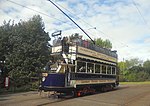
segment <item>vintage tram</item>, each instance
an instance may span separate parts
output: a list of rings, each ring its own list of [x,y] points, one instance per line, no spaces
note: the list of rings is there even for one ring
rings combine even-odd
[[[40,90],[49,91],[53,91],[56,93],[73,93],[75,97],[76,96],[80,96],[88,93],[92,93],[98,90],[107,91],[107,90],[111,90],[115,88],[119,85],[118,75],[117,64],[117,56],[116,51],[112,51],[108,49],[97,46],[88,41],[84,40],[79,36],[78,37],[70,39],[69,37],[65,37],[62,39],[61,37],[57,37],[53,42],[50,64],[49,65],[50,69],[49,73],[43,73],[42,84],[41,82]]]

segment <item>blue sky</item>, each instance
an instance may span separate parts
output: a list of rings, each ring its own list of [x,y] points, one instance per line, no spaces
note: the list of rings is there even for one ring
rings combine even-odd
[[[150,7],[150,0],[52,0],[56,3],[83,28],[93,39],[101,37],[103,39],[109,39],[113,44],[113,50],[118,50],[119,61],[125,59],[138,58],[144,60],[150,59],[150,11],[149,13]],[[0,0],[0,25],[2,25],[4,20],[8,21],[9,19],[14,20],[16,23],[20,21],[20,19],[26,21],[34,15],[38,14],[42,16],[45,26],[46,31],[50,33],[50,34],[56,30],[63,30],[63,36],[70,35],[74,33],[80,33],[84,39],[87,39],[86,35],[82,32],[47,0]],[[92,28],[96,26],[96,30]],[[37,12],[37,11],[42,12],[42,14]],[[29,9],[31,9],[37,10],[35,11]],[[29,8],[22,7],[24,6]]]

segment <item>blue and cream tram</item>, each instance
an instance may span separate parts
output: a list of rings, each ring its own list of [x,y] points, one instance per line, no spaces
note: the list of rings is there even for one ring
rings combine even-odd
[[[83,94],[94,92],[97,90],[101,90],[105,91],[110,90],[118,86],[119,82],[118,79],[117,60],[117,56],[116,51],[112,51],[105,48],[100,47],[93,44],[80,38],[72,39],[72,40],[67,37],[62,38],[64,39],[59,38],[54,40],[52,50],[51,57],[52,57],[50,65],[50,72],[48,73],[43,73],[43,76],[41,85],[40,89],[46,91],[54,91],[60,93],[66,93],[73,92],[76,96],[76,94],[79,96]]]

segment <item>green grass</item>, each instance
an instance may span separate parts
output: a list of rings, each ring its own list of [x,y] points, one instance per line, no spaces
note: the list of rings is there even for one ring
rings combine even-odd
[[[150,81],[146,81],[144,82],[120,82],[120,84],[150,84]]]

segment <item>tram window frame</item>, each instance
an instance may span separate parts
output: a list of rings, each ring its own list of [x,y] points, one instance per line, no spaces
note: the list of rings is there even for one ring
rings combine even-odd
[[[95,73],[100,73],[100,68],[101,68],[99,64],[95,64]]]
[[[107,72],[106,67],[107,69],[106,65],[102,65],[102,74],[106,74]]]
[[[116,67],[112,67],[112,74],[115,75],[116,73]]]
[[[77,61],[77,73],[86,73],[86,62],[81,61]],[[79,71],[81,68],[79,68],[79,66],[83,68],[82,69],[82,71]]]
[[[102,64],[100,64],[100,74],[102,74]]]
[[[94,73],[94,63],[87,62],[87,73]],[[90,64],[90,67],[89,64]],[[93,66],[92,66],[93,65]],[[92,68],[93,67],[93,68]],[[92,69],[92,70],[91,70]]]
[[[70,67],[71,72],[75,72],[75,66],[71,66],[73,67]]]
[[[111,66],[107,66],[107,74],[112,74],[111,71]]]

